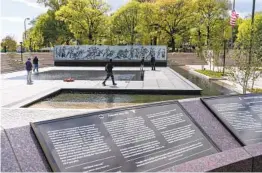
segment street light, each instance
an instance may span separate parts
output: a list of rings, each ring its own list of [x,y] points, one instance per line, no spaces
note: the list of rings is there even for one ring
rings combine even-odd
[[[24,35],[24,39],[26,39],[26,20],[30,20],[30,18],[25,18],[24,21],[24,27],[25,31]]]
[[[30,47],[29,45],[30,49],[29,47],[31,53],[32,51],[32,38],[30,38]]]
[[[22,48],[23,50],[22,43],[24,42],[20,42],[20,48],[21,58],[21,62],[23,62],[23,61]]]
[[[234,26],[232,26],[232,33],[231,44],[231,48],[233,48],[234,42]],[[233,0],[232,9],[232,11],[235,11],[235,0]]]
[[[255,8],[256,0],[253,0],[252,12],[251,27],[251,32],[250,43],[249,58],[249,66],[251,64],[252,52],[253,41],[254,29],[253,24],[254,26],[254,22]]]

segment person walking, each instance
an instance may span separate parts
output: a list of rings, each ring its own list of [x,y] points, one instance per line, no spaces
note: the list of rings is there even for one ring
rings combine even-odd
[[[28,58],[28,59],[25,64],[27,73],[27,84],[29,85],[33,83],[31,78],[32,72],[32,67],[31,58]]]
[[[34,68],[33,66],[33,72],[37,71],[38,74],[38,61],[39,61],[36,55],[33,60],[33,64]]]
[[[109,62],[106,66],[105,69],[107,73],[106,79],[104,80],[102,84],[105,86],[106,86],[106,82],[109,77],[111,77],[113,84],[113,85],[117,85],[114,80],[113,70],[112,72],[113,68],[112,60],[111,58]]]
[[[144,63],[144,56],[140,62],[140,71],[143,71]]]
[[[152,54],[151,56],[151,66],[153,71],[155,71],[155,58]]]

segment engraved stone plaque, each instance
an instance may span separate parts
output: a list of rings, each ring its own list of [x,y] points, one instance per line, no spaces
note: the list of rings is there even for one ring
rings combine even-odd
[[[243,145],[247,145],[262,142],[262,94],[248,94],[246,95],[235,95],[222,97],[218,97],[204,98],[202,100],[206,105],[217,117],[235,136]]]
[[[111,172],[120,171],[125,172],[146,171],[150,172],[163,171],[175,165],[218,152],[218,150],[209,138],[205,134],[178,102],[170,102],[151,104],[140,106],[103,111],[70,117],[33,123],[31,125],[42,148],[53,171],[74,172]]]

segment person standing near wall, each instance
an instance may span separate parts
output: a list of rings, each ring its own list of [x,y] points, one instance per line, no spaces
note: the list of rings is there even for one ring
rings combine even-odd
[[[31,58],[28,58],[28,59],[25,64],[27,73],[27,84],[29,85],[33,83],[31,78],[32,74],[32,67]]]
[[[144,63],[144,56],[140,62],[140,71],[143,71]]]
[[[39,61],[36,55],[33,60],[33,66],[34,64],[33,71],[34,73],[36,70],[38,74],[38,61]]]
[[[106,66],[105,69],[107,73],[107,77],[106,78],[102,84],[105,86],[106,86],[106,82],[109,77],[111,77],[113,84],[113,85],[117,85],[114,80],[113,71],[112,72],[113,68],[112,60],[111,58],[109,62]]]
[[[155,59],[154,55],[151,55],[151,66],[153,71],[155,71]]]

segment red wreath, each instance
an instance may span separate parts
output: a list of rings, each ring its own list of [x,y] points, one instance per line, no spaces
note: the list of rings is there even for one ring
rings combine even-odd
[[[68,78],[64,79],[64,82],[74,82],[74,79],[72,78]]]

